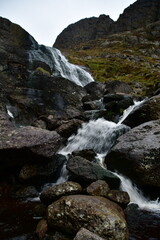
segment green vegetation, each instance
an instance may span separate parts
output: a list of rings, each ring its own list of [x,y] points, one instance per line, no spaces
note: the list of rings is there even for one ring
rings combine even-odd
[[[141,30],[142,31],[128,32],[109,36],[105,39],[101,39],[89,42],[75,47],[75,50],[68,50],[66,55],[72,63],[85,66],[91,73],[96,81],[104,82],[107,80],[119,80],[127,82],[133,86],[135,83],[139,83],[145,87],[149,87],[155,84],[160,81],[160,69],[159,71],[160,64],[159,57],[158,59],[157,45],[160,45],[160,40],[158,43],[157,39],[148,40],[148,32],[146,35],[145,29]],[[84,46],[87,46],[86,50],[84,50]]]
[[[39,75],[44,75],[51,76],[50,72],[41,67],[37,67],[35,71],[36,74]]]

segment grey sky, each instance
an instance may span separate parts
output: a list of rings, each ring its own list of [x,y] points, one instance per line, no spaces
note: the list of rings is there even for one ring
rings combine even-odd
[[[13,22],[18,24],[31,34],[40,44],[44,44],[50,46],[52,46],[56,38],[60,32],[70,24],[75,22],[83,18],[95,16],[97,17],[101,14],[111,15],[110,16],[113,20],[117,20],[118,16],[122,13],[124,9],[137,0],[0,0],[0,16],[7,18]]]

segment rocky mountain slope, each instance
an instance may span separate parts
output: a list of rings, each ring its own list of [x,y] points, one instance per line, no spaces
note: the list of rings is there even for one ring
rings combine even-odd
[[[81,38],[78,38],[76,32],[79,28],[79,22],[72,25],[67,28],[58,36],[54,46],[60,48],[61,50],[73,63],[86,66],[93,76],[95,80],[103,82],[113,80],[121,80],[130,83],[135,90],[135,94],[146,94],[146,91],[151,90],[151,87],[159,82],[160,72],[160,52],[159,48],[160,44],[160,2],[157,0],[139,0],[124,10],[124,12],[116,22],[112,22],[106,33],[104,30],[100,37],[95,34],[93,39],[87,37],[92,28],[87,28],[80,34]],[[69,32],[70,27],[72,27],[72,42],[68,42],[66,37]],[[90,19],[81,20],[84,25],[88,26],[88,22],[92,20]],[[83,41],[80,39],[82,38],[81,34],[83,34]],[[99,21],[101,17],[96,21]],[[98,27],[97,29],[97,35],[98,33]]]

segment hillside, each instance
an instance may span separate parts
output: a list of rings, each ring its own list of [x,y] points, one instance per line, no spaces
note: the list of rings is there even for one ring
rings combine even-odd
[[[115,22],[110,23],[110,26],[107,33],[103,32],[99,38],[96,34],[92,39],[87,37],[89,33],[85,34],[87,30],[83,29],[83,41],[79,38],[77,40],[77,30],[78,32],[80,22],[88,24],[91,19],[84,19],[68,27],[58,36],[54,46],[59,48],[69,59],[72,63],[85,66],[92,74],[95,80],[103,82],[110,80],[120,80],[128,82],[135,88],[135,94],[146,94],[146,90],[150,89],[152,85],[155,85],[160,80],[160,52],[159,48],[160,44],[160,2],[156,0],[139,0],[124,10],[124,13],[120,15],[119,19]],[[72,28],[72,42],[68,43],[66,37],[70,28]],[[88,32],[91,32],[92,27],[88,28]],[[101,16],[96,20],[100,22]]]

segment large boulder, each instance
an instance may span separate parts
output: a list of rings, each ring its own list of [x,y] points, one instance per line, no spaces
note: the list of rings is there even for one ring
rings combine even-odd
[[[48,205],[52,203],[59,198],[66,195],[70,195],[77,194],[82,192],[82,188],[79,183],[69,181],[47,188],[41,192],[40,198],[43,203]]]
[[[118,187],[120,182],[119,178],[114,175],[113,173],[106,169],[105,169],[98,164],[90,161],[80,156],[70,157],[67,163],[67,168],[72,176],[79,181],[83,183],[91,183],[98,180],[106,180],[106,181],[109,185],[112,188],[116,188]]]
[[[151,121],[154,120],[160,119],[160,95],[157,95],[147,100],[141,104],[136,107],[133,111],[133,112],[129,114],[129,116],[125,119],[124,124],[129,125],[127,126],[133,127],[137,126],[145,122]]]
[[[117,143],[112,149],[110,153],[106,157],[106,163],[109,169],[118,171],[129,177],[139,184],[143,186],[149,186],[160,187],[160,141],[159,143],[160,137],[160,119],[155,121],[151,121],[134,128],[122,136],[118,138]]]
[[[14,128],[10,129],[6,134],[0,134],[0,150],[2,154],[2,155],[8,152],[8,154],[10,150],[13,151],[23,150],[34,155],[34,154],[38,156],[49,158],[53,156],[57,151],[62,143],[62,139],[59,135],[59,134],[54,131],[50,131],[33,127],[29,126],[25,126],[27,127]],[[1,161],[3,158],[2,156]]]
[[[116,240],[123,239],[121,240],[127,239],[128,235],[127,227],[122,209],[116,204],[107,199],[100,197],[95,196],[75,195],[71,195],[69,196],[63,197],[52,204],[48,208],[47,217],[48,223],[50,228],[54,228],[57,227],[63,231],[68,233],[75,234],[83,227],[87,229],[92,232],[97,234],[103,238],[112,240],[112,239]]]

